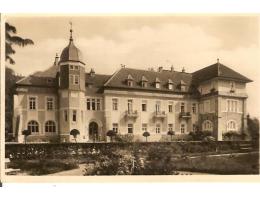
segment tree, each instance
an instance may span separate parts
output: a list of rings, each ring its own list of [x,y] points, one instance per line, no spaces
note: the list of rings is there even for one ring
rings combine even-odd
[[[29,45],[33,45],[34,43],[31,39],[25,38],[25,39],[20,37],[16,35],[17,33],[17,31],[15,27],[10,24],[6,22],[5,25],[6,36],[5,41],[5,51],[6,55],[5,59],[7,62],[8,60],[10,64],[15,64],[15,62],[11,56],[11,55],[16,53],[14,49],[13,50],[13,45],[17,45],[21,47],[23,47]]]
[[[259,120],[256,118],[251,118],[250,115],[247,115],[247,123],[248,131],[252,139],[253,140],[258,141],[259,139]]]
[[[175,135],[175,132],[171,130],[170,129],[167,133],[167,135],[170,135],[171,139],[172,142],[172,136]]]
[[[146,139],[146,141],[147,143],[147,139],[150,135],[150,133],[146,131],[146,132],[143,133],[143,135]]]
[[[12,127],[13,109],[13,100],[14,88],[15,84],[18,80],[22,78],[21,76],[16,76],[13,70],[10,68],[6,66],[5,77],[5,82],[6,80],[5,87],[5,104],[6,102],[5,111],[6,115],[5,120],[5,132],[7,133],[12,131]],[[11,56],[11,55],[15,54],[15,49],[14,51],[13,45],[17,45],[18,46],[23,47],[27,45],[31,45],[35,43],[30,39],[24,39],[16,35],[17,31],[15,27],[8,23],[6,23],[5,26],[6,35],[5,44],[5,51],[6,55],[5,60],[11,64],[15,64],[15,62]]]
[[[30,130],[23,130],[22,132],[22,136],[23,134],[24,136],[25,141],[24,139],[25,143],[26,145],[27,139],[27,138],[30,134],[31,136],[31,134]]]
[[[76,143],[77,143],[77,139],[76,141],[77,135],[81,134],[80,133],[77,129],[74,129],[70,131],[70,136],[71,134],[74,138]]]
[[[111,143],[113,141],[113,137],[116,136],[116,132],[113,130],[109,130],[106,135],[109,137],[110,137]]]

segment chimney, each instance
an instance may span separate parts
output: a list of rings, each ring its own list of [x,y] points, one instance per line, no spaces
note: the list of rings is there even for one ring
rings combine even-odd
[[[174,72],[174,68],[172,64],[170,70],[172,72]]]
[[[90,76],[93,77],[95,76],[95,72],[93,68],[91,68],[90,72]]]
[[[163,71],[163,67],[161,65],[158,69],[158,72],[162,72]]]
[[[57,66],[58,64],[59,59],[58,54],[57,52],[56,54],[54,64],[55,65]]]
[[[183,66],[182,70],[183,74],[185,72],[185,68]]]

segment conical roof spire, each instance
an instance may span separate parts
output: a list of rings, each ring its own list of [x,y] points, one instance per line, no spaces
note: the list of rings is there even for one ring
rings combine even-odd
[[[73,31],[72,26],[72,22],[70,22],[70,40],[72,43],[73,39],[72,35]]]

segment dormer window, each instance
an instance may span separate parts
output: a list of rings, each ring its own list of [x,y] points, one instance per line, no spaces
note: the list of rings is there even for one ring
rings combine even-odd
[[[143,87],[147,87],[147,85],[148,81],[145,76],[142,76],[141,83],[142,88]]]
[[[170,79],[168,79],[168,83],[167,83],[169,91],[170,90],[174,89],[173,88],[173,81]]]
[[[180,82],[180,90],[182,91],[186,91],[186,84],[182,79]]]
[[[158,89],[160,88],[160,82],[161,82],[159,78],[156,78],[155,83],[155,88]]]
[[[72,65],[70,65],[70,70],[73,70],[74,68],[74,66]]]
[[[133,86],[133,77],[129,74],[126,81],[128,86],[131,87]]]
[[[77,70],[79,69],[79,66],[74,66],[74,69]]]

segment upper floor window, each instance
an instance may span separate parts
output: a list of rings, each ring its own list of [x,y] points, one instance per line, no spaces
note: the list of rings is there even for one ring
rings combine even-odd
[[[29,109],[32,110],[36,110],[36,99],[37,101],[36,97],[29,97]]]
[[[169,102],[168,107],[169,114],[170,113],[174,112],[173,111],[173,102]]]
[[[157,101],[155,105],[156,112],[160,112],[160,108],[161,102],[159,101]]]
[[[160,124],[156,124],[156,133],[161,133],[161,125]]]
[[[73,110],[72,117],[72,121],[75,122],[77,121],[77,111],[75,110]]]
[[[192,106],[192,113],[195,114],[196,114],[197,110],[196,107],[196,103],[193,103]]]
[[[185,103],[183,101],[181,104],[181,111],[182,113],[185,112]]]
[[[230,112],[237,112],[238,110],[238,101],[236,100],[227,100],[227,111]]]
[[[79,69],[79,66],[74,66],[74,69],[77,70]]]
[[[27,127],[31,134],[32,133],[38,133],[39,131],[39,125],[37,121],[31,120],[33,121],[28,122],[28,127]]]
[[[233,121],[229,121],[227,124],[227,131],[236,131],[237,130],[236,123],[236,122],[232,120]]]
[[[96,99],[92,98],[94,99],[87,98],[87,110],[101,110],[101,99]]]
[[[46,102],[47,106],[47,110],[53,110],[54,108],[54,98],[52,97],[47,97],[46,101],[47,99],[47,104]]]
[[[118,99],[112,99],[112,109],[114,110],[118,110]]]
[[[66,110],[64,110],[64,121],[68,121],[68,111]]]
[[[77,85],[79,84],[79,75],[74,75],[74,84]]]
[[[234,81],[230,81],[230,92],[235,92],[235,82]]]
[[[54,121],[47,121],[45,124],[45,132],[48,133],[55,133],[56,132],[56,128],[55,123]]]
[[[113,123],[112,126],[113,126],[112,130],[116,133],[118,133],[118,123]]]
[[[145,112],[147,111],[147,102],[148,101],[144,100],[142,102],[142,111]]]

